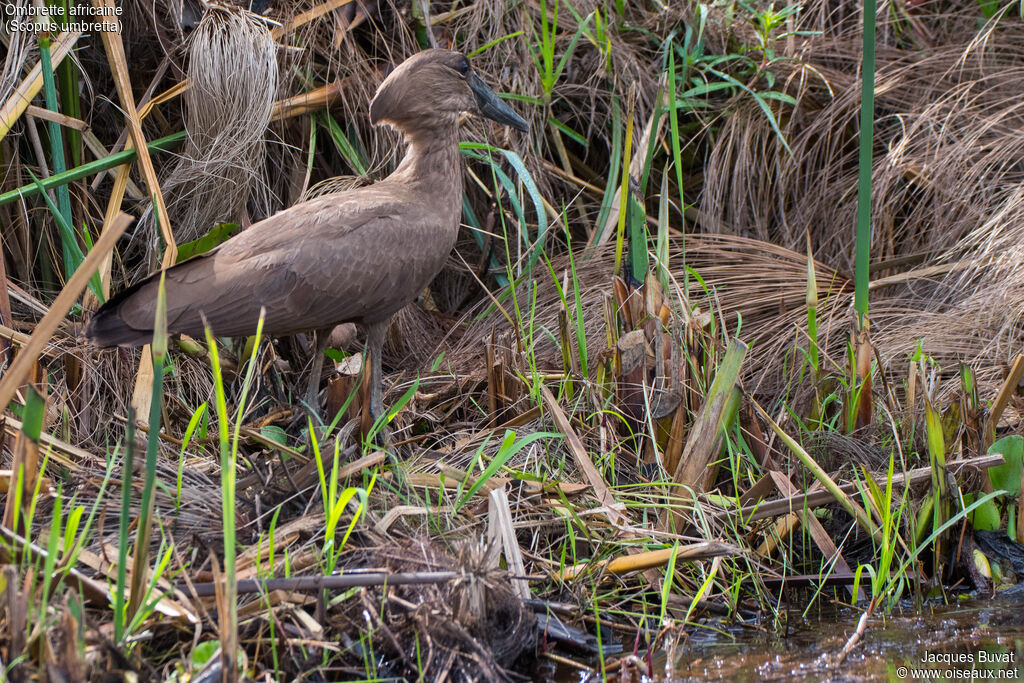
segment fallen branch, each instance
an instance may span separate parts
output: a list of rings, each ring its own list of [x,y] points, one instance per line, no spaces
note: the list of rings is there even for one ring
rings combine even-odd
[[[419,572],[405,573],[371,572],[365,573],[351,572],[343,575],[315,576],[260,580],[238,580],[237,591],[239,595],[278,590],[293,591],[313,591],[387,585],[406,585],[448,583],[460,576],[460,572],[450,571],[441,572]],[[198,597],[209,597],[214,595],[216,582],[193,583],[190,587],[181,583],[176,587],[183,592]]]
[[[705,560],[717,557],[741,555],[745,551],[731,544],[714,541],[708,541],[693,544],[644,552],[595,563],[581,563],[568,568],[562,572],[561,580],[569,580],[575,578],[585,570],[592,567],[614,575],[654,568],[667,564],[674,554],[677,562]]]

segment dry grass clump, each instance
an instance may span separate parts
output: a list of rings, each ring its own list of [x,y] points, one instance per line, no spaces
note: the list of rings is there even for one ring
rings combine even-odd
[[[347,588],[347,593],[258,586],[242,598],[240,633],[254,670],[273,676],[320,674],[499,680],[537,645],[535,617],[513,587],[529,575],[534,596],[583,627],[596,604],[619,635],[659,643],[654,614],[690,624],[703,614],[773,609],[758,580],[791,569],[785,512],[752,520],[745,495],[770,471],[803,474],[753,404],[766,405],[830,473],[846,476],[854,462],[874,469],[899,445],[912,457],[926,452],[921,444],[879,428],[809,432],[795,425],[822,387],[848,377],[859,96],[860,11],[853,3],[813,0],[777,30],[811,31],[772,40],[773,57],[757,46],[757,22],[746,7],[623,3],[617,30],[598,35],[617,8],[591,0],[560,4],[553,51],[565,70],[546,82],[538,42],[555,0],[444,4],[276,0],[261,17],[234,3],[210,3],[193,30],[179,0],[151,0],[130,9],[124,36],[140,104],[189,79],[181,104],[164,102],[143,123],[150,138],[187,129],[189,140],[177,156],[153,154],[177,241],[198,239],[219,221],[249,222],[297,201],[385,176],[402,150],[394,132],[370,129],[367,103],[389,68],[427,44],[474,52],[473,65],[531,121],[531,136],[511,135],[488,122],[470,121],[464,136],[518,153],[545,205],[548,226],[538,226],[527,181],[505,157],[467,163],[466,215],[479,217],[479,231],[464,234],[447,268],[418,302],[397,316],[386,343],[387,405],[414,389],[391,425],[389,456],[365,443],[353,410],[327,439],[296,402],[311,346],[304,336],[262,343],[247,411],[236,417],[246,340],[221,341],[228,407],[238,451],[238,578],[242,580],[321,577],[336,550],[340,567],[411,573],[454,569],[454,581],[430,585]],[[992,397],[1024,332],[1024,98],[1024,31],[1017,21],[994,21],[977,33],[977,8],[898,4],[880,19],[874,185],[872,340],[882,366],[878,406],[908,411],[884,422],[914,424],[913,406],[902,406],[907,356],[918,344],[946,370],[945,399],[960,391],[951,371],[961,359],[975,365],[980,396]],[[131,484],[128,515],[139,519],[138,473],[123,470],[131,394],[140,361],[138,351],[95,352],[75,340],[76,311],[36,367],[51,396],[44,427],[53,451],[42,516],[74,490],[103,519],[81,562],[91,577],[114,581],[121,485]],[[162,527],[149,544],[174,543],[174,592],[162,598],[195,614],[206,633],[223,626],[212,598],[190,596],[188,583],[221,583],[220,455],[209,360],[202,350],[173,348],[165,382],[154,505]],[[642,201],[648,230],[667,239],[667,289],[628,331],[615,284],[615,234],[592,245],[602,206],[616,227],[619,187],[604,190],[631,111],[634,185],[650,172]],[[30,332],[63,280],[59,234],[44,203],[28,198],[0,206],[13,313],[0,307],[4,339]],[[722,497],[702,499],[665,464],[716,431],[698,420],[734,335],[751,344],[737,373],[747,394],[736,393],[744,452],[707,442],[707,470],[736,468],[713,482]],[[176,658],[192,644],[196,625],[166,612],[147,623],[152,640],[126,658],[109,643],[110,602],[97,601],[81,619],[98,654],[89,665],[155,673],[146,657]],[[124,146],[124,120],[105,94],[114,92],[105,56],[94,46],[81,49],[83,121],[109,151]],[[665,107],[664,48],[672,34],[684,89],[722,81],[708,60],[748,88],[720,88],[680,106],[680,189]],[[151,221],[115,259],[113,291],[152,269],[162,256]],[[74,187],[73,225],[97,234],[112,184],[99,178]],[[505,241],[549,231],[543,259],[511,289],[497,286],[523,263],[506,264]],[[354,535],[327,539],[327,481],[370,492],[367,505],[335,509]],[[8,190],[43,172],[33,144],[4,138]],[[808,259],[816,276],[822,382],[807,377]],[[300,115],[271,121],[278,101],[329,86],[335,94]],[[33,51],[11,36],[0,82],[0,96],[20,78]],[[640,332],[637,377],[616,376],[622,333]],[[809,574],[833,553],[823,544],[794,554]],[[208,415],[183,449],[185,425],[204,401]],[[661,606],[666,551],[682,552]],[[826,523],[837,540],[850,530],[849,518],[828,512]],[[772,91],[794,99],[766,99],[779,132],[752,96]],[[142,216],[149,198],[130,198],[116,207]],[[681,36],[702,26],[703,32],[684,56]],[[510,208],[512,198],[526,206],[524,225]],[[800,497],[775,480],[771,495]],[[13,438],[3,442],[4,466],[12,462]],[[493,182],[498,170],[510,177],[510,188]],[[340,473],[329,469],[337,445]],[[311,455],[316,436],[325,460]]]
[[[669,241],[675,306],[682,311],[682,282],[690,282],[688,300],[698,313],[713,314],[706,322],[709,328],[721,325],[739,333],[751,346],[751,359],[744,371],[752,389],[761,395],[774,396],[786,391],[787,381],[800,369],[801,359],[793,354],[797,346],[806,347],[806,297],[807,255],[754,239],[724,235],[689,235]],[[534,346],[529,349],[538,366],[550,371],[563,364],[557,334],[563,276],[571,270],[568,256],[552,260],[553,277],[547,274],[521,286],[518,296],[523,316],[534,328]],[[608,293],[614,260],[614,245],[607,245],[583,258],[577,257],[575,269],[582,301],[589,357],[598,359],[607,347],[602,309],[604,298]],[[821,340],[832,373],[846,366],[842,352],[847,338],[847,317],[852,298],[852,281],[816,261],[816,278],[823,317]],[[496,326],[510,342],[515,338],[506,332],[510,327],[503,312],[482,301],[482,313],[474,317],[450,353],[452,365],[464,373],[482,367],[485,343]],[[685,275],[682,264],[700,274],[708,288]],[[503,306],[506,312],[515,313],[510,299]]]
[[[4,57],[2,71],[0,71],[0,102],[6,102],[9,98],[22,77],[22,71],[33,51],[33,44],[28,33],[21,31],[6,32],[7,24],[2,27],[5,31],[4,40],[6,47],[6,53]],[[25,8],[29,6],[31,0],[13,0],[11,4],[16,8]]]
[[[961,359],[981,368],[986,389],[993,392],[1000,377],[988,371],[1008,361],[1019,348],[1022,273],[1018,251],[1024,218],[1019,187],[1024,175],[1021,130],[1024,107],[1017,86],[1024,64],[1020,46],[1024,33],[1017,22],[993,20],[982,33],[975,35],[976,10],[968,7],[946,14],[907,9],[902,16],[886,15],[880,25],[876,90],[875,166],[873,184],[873,259],[880,262],[876,277],[921,269],[872,295],[873,337],[884,360],[898,362],[923,338],[925,351],[949,368]],[[841,7],[815,2],[802,12],[794,28],[823,32],[786,42],[796,62],[777,62],[780,87],[799,99],[797,108],[778,112],[792,155],[784,149],[762,113],[751,101],[742,102],[726,116],[707,157],[698,226],[702,231],[749,236],[802,252],[808,233],[816,258],[842,272],[852,273],[856,205],[859,18],[841,14]]]
[[[370,617],[392,633],[390,657],[397,663],[403,662],[405,675],[422,677],[427,680],[488,681],[516,680],[506,672],[524,652],[532,654],[536,647],[536,619],[532,611],[525,607],[510,585],[508,573],[496,567],[494,549],[473,541],[461,542],[453,557],[432,542],[423,540],[383,552],[383,565],[393,572],[412,571],[444,571],[456,567],[460,577],[451,583],[368,591],[364,605],[384,605],[383,615]],[[414,662],[408,654],[420,652],[420,662]],[[368,613],[363,610],[361,616],[365,619]]]
[[[169,198],[168,210],[176,238],[181,241],[195,240],[220,222],[249,223],[249,215],[267,216],[278,203],[271,200],[264,178],[264,148],[274,104],[279,96],[277,46],[263,17],[228,6],[213,5],[205,13],[187,42],[188,77],[190,86],[183,95],[188,139],[181,159],[161,186]],[[245,210],[252,203],[251,215]]]

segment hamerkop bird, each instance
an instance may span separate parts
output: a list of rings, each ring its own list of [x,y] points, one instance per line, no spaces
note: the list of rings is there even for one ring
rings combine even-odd
[[[167,331],[201,337],[204,317],[218,337],[254,334],[262,306],[265,310],[264,332],[275,337],[316,329],[317,348],[310,381],[309,404],[316,410],[323,351],[330,328],[347,321],[361,324],[367,332],[365,367],[369,369],[370,411],[374,419],[383,414],[381,383],[381,351],[384,333],[392,315],[415,299],[443,267],[456,241],[462,202],[462,168],[457,136],[460,115],[468,111],[527,132],[527,124],[476,75],[464,54],[432,48],[401,63],[378,88],[369,108],[373,124],[389,124],[403,133],[408,149],[398,168],[385,179],[373,185],[327,195],[294,206],[257,223],[213,250],[166,269]],[[117,295],[96,311],[85,332],[97,346],[140,346],[152,341],[159,272]]]

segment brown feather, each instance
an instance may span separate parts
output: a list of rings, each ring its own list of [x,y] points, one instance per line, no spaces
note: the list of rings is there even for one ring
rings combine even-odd
[[[371,120],[390,124],[405,134],[408,152],[395,173],[373,185],[323,196],[289,208],[254,225],[214,250],[165,270],[168,332],[201,336],[204,316],[218,337],[254,333],[262,306],[265,311],[264,332],[277,336],[349,322],[378,325],[414,299],[442,268],[456,240],[461,208],[462,178],[457,139],[458,115],[464,111],[479,113],[465,58],[456,52],[429,49],[405,61],[382,83],[371,105]],[[92,317],[86,333],[99,346],[147,344],[151,339],[160,274],[155,274],[108,302]]]

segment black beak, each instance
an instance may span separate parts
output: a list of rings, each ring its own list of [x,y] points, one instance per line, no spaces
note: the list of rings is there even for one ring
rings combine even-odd
[[[495,92],[472,71],[467,77],[467,81],[476,98],[480,114],[501,124],[510,126],[524,133],[529,131],[527,122],[517,115],[508,104],[501,100]]]

